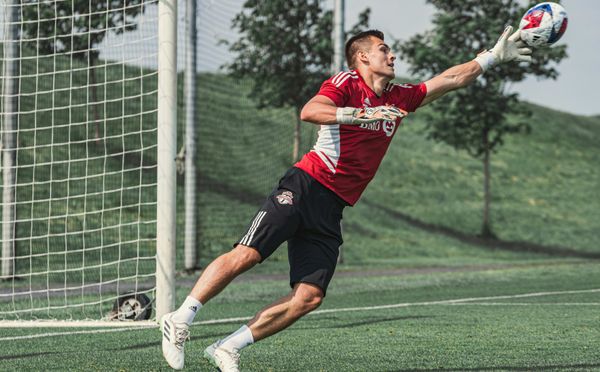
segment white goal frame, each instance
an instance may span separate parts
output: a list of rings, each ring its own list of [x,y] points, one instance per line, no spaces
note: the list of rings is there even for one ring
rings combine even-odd
[[[156,252],[155,297],[152,304],[154,311],[153,318],[157,320],[163,315],[173,310],[175,306],[176,196],[177,109],[177,0],[158,0],[158,74],[157,97],[157,159],[156,170],[157,174],[156,187],[157,192],[156,207]],[[0,320],[0,327],[139,327],[156,326],[156,321],[108,321],[100,319],[71,321],[59,320]],[[5,279],[13,276],[15,219],[14,212],[14,199],[9,208],[4,208],[2,248],[2,273]],[[5,148],[0,150],[3,154],[5,175],[3,179],[5,193],[15,193],[10,187],[11,181],[14,187],[16,181],[7,176],[6,167],[13,167]],[[4,12],[20,3],[15,0],[6,0],[2,5]],[[9,111],[0,113],[7,116],[11,115]],[[3,78],[10,85],[10,78]],[[3,111],[7,111],[6,102],[3,107]],[[6,212],[13,210],[12,216]],[[13,110],[9,105],[7,110]]]
[[[158,92],[158,148],[157,191],[158,195],[157,204],[157,226],[156,319],[173,310],[175,306],[175,270],[176,228],[176,175],[177,131],[177,0],[159,0],[158,10],[159,14],[159,23]]]

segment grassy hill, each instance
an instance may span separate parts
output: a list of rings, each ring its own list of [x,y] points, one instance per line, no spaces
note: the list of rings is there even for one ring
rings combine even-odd
[[[600,124],[598,120],[562,113],[537,106],[530,105],[534,115],[531,119],[532,133],[508,137],[505,145],[492,158],[492,225],[501,241],[489,243],[474,239],[481,226],[483,187],[482,163],[461,152],[457,152],[448,146],[425,140],[421,133],[424,127],[418,112],[406,121],[382,165],[380,173],[364,196],[365,206],[359,206],[363,211],[376,208],[386,212],[388,218],[394,217],[423,232],[428,232],[429,237],[453,237],[453,241],[467,241],[472,248],[502,251],[546,252],[554,256],[578,256],[577,252],[599,252],[597,233],[600,229],[599,199],[593,195],[600,185],[600,173],[595,165],[600,159],[600,153],[594,143],[600,137]],[[432,242],[414,252],[416,257],[443,254],[450,251],[443,242]],[[468,251],[458,250],[461,260],[469,260]],[[432,104],[427,110],[436,110]],[[408,249],[411,244],[402,244]]]
[[[376,177],[357,206],[345,210],[344,227],[346,268],[362,266],[464,265],[538,258],[586,257],[599,255],[600,201],[594,194],[600,185],[600,171],[596,165],[600,159],[597,142],[600,138],[600,120],[529,105],[532,110],[531,133],[512,136],[492,159],[492,225],[500,241],[488,242],[477,238],[481,220],[483,189],[482,163],[445,145],[426,140],[423,134],[424,124],[418,111],[403,122]],[[256,111],[244,94],[249,86],[234,83],[218,75],[204,75],[199,78],[201,91],[199,99],[200,116],[199,127],[200,204],[201,226],[199,233],[202,264],[226,249],[242,232],[261,202],[290,163],[293,116],[291,110]],[[236,109],[227,113],[228,120],[219,119],[214,105]],[[315,127],[307,123],[305,137],[314,138]],[[273,258],[285,267],[285,249]],[[435,110],[434,104],[424,110]],[[312,144],[305,141],[305,150]]]
[[[458,265],[518,261],[531,258],[550,259],[599,255],[600,201],[594,194],[600,185],[599,152],[600,118],[578,116],[530,105],[534,113],[531,119],[532,133],[512,136],[492,159],[492,224],[501,241],[491,242],[478,240],[482,202],[482,163],[444,145],[424,139],[424,124],[418,112],[404,121],[377,175],[357,206],[344,211],[345,268]],[[69,279],[98,275],[81,268],[83,262],[100,265],[111,257],[133,258],[139,251],[152,255],[155,211],[150,196],[155,192],[156,166],[155,132],[156,78],[154,72],[116,65],[98,69],[99,92],[107,103],[99,106],[102,139],[94,139],[93,112],[86,86],[88,78],[84,68],[73,73],[53,74],[48,60],[35,66],[24,64],[23,71],[37,71],[38,79],[23,79],[21,103],[18,200],[17,253],[28,257],[17,262],[18,269],[27,272],[32,267],[45,267],[48,261],[40,254],[51,251],[50,261],[72,270]],[[242,234],[263,199],[290,164],[294,112],[290,109],[256,109],[248,95],[250,83],[215,74],[198,75],[198,169],[199,253],[201,266],[228,248]],[[182,267],[184,189],[181,175],[178,188],[178,268]],[[258,271],[286,270],[287,260],[284,248]],[[316,139],[317,126],[304,125],[303,148],[308,151]],[[180,79],[179,144],[183,142],[183,99]],[[105,279],[128,266],[103,268]],[[68,62],[57,59],[56,63],[69,72]],[[82,241],[99,249],[81,250]],[[134,205],[140,200],[145,203],[140,209]],[[102,188],[112,191],[96,196]],[[64,281],[64,274],[57,274],[56,280]]]

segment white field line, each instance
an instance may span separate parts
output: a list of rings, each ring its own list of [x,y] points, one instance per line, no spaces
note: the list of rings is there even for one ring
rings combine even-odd
[[[22,321],[12,320],[10,321],[0,321],[0,328],[70,328],[142,328],[155,327],[157,326],[157,322],[151,320],[137,321],[119,321],[97,320],[74,320],[70,321],[64,320],[36,320],[30,321],[24,320]]]
[[[600,306],[600,302],[589,302],[571,303],[565,302],[561,303],[553,302],[538,302],[524,303],[502,302],[485,302],[481,303],[477,302],[468,302],[464,303],[459,303],[447,304],[453,306],[506,306]]]
[[[434,301],[410,303],[404,303],[385,305],[366,307],[361,307],[345,308],[321,310],[315,311],[309,314],[318,314],[342,312],[355,311],[364,311],[388,309],[415,306],[445,305],[450,304],[455,304],[467,302],[481,301],[507,299],[511,299],[546,296],[557,295],[600,292],[600,288],[595,289],[563,291],[538,292],[514,295],[479,297],[457,299]]]
[[[496,306],[500,305],[509,306],[518,303],[479,303],[474,301],[481,301],[507,299],[526,298],[557,295],[588,293],[600,293],[600,288],[595,289],[560,291],[537,292],[513,295],[478,297],[423,302],[403,303],[375,306],[343,308],[318,310],[308,314],[310,316],[333,313],[360,311],[368,311],[419,306],[444,305],[480,305],[489,306],[492,304]],[[149,322],[141,326],[132,326],[121,328],[97,329],[91,330],[56,332],[0,338],[0,342],[70,335],[77,334],[94,334],[127,331],[134,331],[140,329],[153,328],[159,326],[153,322]],[[253,317],[237,317],[231,318],[216,319],[194,322],[193,325],[203,325],[228,323],[248,320]],[[546,303],[543,305],[555,305],[598,306],[600,303]],[[529,305],[542,305],[539,303],[520,303],[517,306]],[[106,327],[100,322],[96,322],[94,327]],[[0,328],[5,327],[9,322],[0,322]],[[53,322],[61,324],[64,327],[68,327],[66,322]],[[37,322],[38,327],[45,327],[43,322]],[[14,328],[13,324],[18,322],[11,322],[9,327]],[[82,322],[69,322],[76,324],[82,324]]]
[[[109,328],[89,330],[74,331],[54,332],[28,335],[20,336],[6,337],[0,338],[0,341],[10,341],[31,339],[52,337],[73,335],[80,334],[91,334],[108,333],[115,332],[132,331],[141,329],[154,328],[157,326],[152,324],[152,326],[138,327],[140,326],[125,328]]]

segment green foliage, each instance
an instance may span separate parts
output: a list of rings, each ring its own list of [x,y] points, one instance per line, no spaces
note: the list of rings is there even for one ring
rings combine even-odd
[[[260,107],[282,107],[287,106],[300,108],[317,92],[322,82],[330,73],[333,50],[331,37],[332,31],[332,11],[322,9],[320,0],[275,0],[269,1],[249,0],[244,3],[243,10],[233,19],[233,27],[242,34],[239,40],[230,45],[230,50],[236,54],[235,60],[225,67],[236,78],[250,78],[255,82],[250,96],[257,100]],[[359,22],[351,28],[353,32],[368,27],[369,10],[368,8],[359,16]]]
[[[464,150],[474,157],[483,159],[484,171],[484,209],[481,235],[492,238],[496,236],[491,229],[489,215],[491,195],[489,190],[490,176],[490,154],[497,151],[504,142],[505,135],[531,129],[526,120],[532,113],[524,106],[519,104],[518,93],[509,93],[506,88],[509,83],[522,81],[528,74],[543,78],[555,78],[558,74],[553,65],[566,57],[566,46],[535,50],[533,63],[524,66],[513,62],[496,66],[467,87],[441,98],[434,103],[435,110],[426,112],[427,136],[435,141],[447,143],[457,149]],[[395,44],[402,56],[411,66],[411,72],[422,78],[429,77],[473,58],[473,53],[493,46],[507,23],[519,21],[528,8],[520,6],[517,0],[507,0],[488,2],[473,0],[459,1],[427,0],[438,9],[433,19],[434,27],[431,31],[416,35],[402,45]],[[530,0],[530,6],[537,0]],[[508,120],[511,115],[514,120]]]
[[[100,1],[78,0],[55,1],[23,0],[22,5],[22,18],[28,21],[23,23],[23,36],[27,39],[35,39],[28,42],[42,54],[49,54],[66,52],[72,54],[73,58],[84,59],[88,57],[93,61],[98,58],[99,50],[94,48],[105,38],[108,29],[117,34],[137,29],[137,24],[134,19],[145,9],[144,0],[114,0]]]
[[[552,48],[538,49],[534,51],[534,62],[527,65],[511,63],[496,66],[468,87],[447,95],[434,103],[435,109],[426,114],[430,138],[447,143],[458,149],[465,150],[474,157],[479,157],[490,151],[494,151],[503,144],[503,135],[529,128],[524,120],[531,114],[524,106],[518,105],[518,93],[507,93],[506,84],[521,81],[528,75],[554,79],[559,75],[554,65],[566,57],[566,46],[558,46]],[[441,72],[450,67],[472,59],[477,51],[492,47],[507,23],[518,22],[528,7],[521,7],[518,1],[512,0],[485,2],[474,0],[458,1],[428,0],[438,9],[433,20],[434,28],[422,34],[415,35],[399,47],[402,58],[411,65],[411,72],[422,78],[430,77]],[[513,121],[507,120],[511,114],[521,119]],[[530,6],[538,1],[532,0]]]

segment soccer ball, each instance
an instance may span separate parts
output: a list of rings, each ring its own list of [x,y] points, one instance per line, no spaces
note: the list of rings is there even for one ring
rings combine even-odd
[[[536,5],[527,11],[521,20],[519,27],[521,30],[521,39],[527,44],[532,47],[538,47],[549,46],[557,42],[566,31],[568,20],[567,14],[564,8],[559,4],[551,2],[544,2]]]

